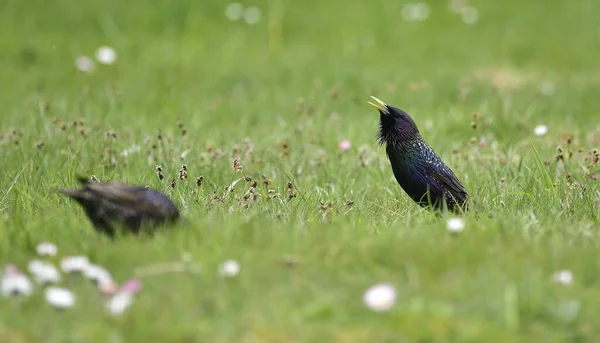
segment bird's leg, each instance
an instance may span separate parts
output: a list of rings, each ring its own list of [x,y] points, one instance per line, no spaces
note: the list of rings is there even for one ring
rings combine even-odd
[[[114,238],[116,233],[114,228],[104,219],[100,217],[96,216],[90,216],[90,218],[94,226],[95,230],[99,233],[103,233],[107,235],[112,238]]]

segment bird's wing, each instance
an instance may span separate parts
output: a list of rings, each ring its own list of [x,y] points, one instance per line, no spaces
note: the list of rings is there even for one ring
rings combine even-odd
[[[96,183],[90,182],[85,185],[85,188],[97,195],[109,201],[125,205],[135,205],[140,199],[138,195],[142,192],[146,190],[146,188],[142,187],[129,186],[124,184],[113,182],[115,183]]]
[[[135,210],[137,213],[141,213],[153,217],[164,217],[172,215],[172,207],[167,204],[165,196],[157,192],[151,190],[145,187],[131,186],[125,184],[113,182],[105,184],[96,184],[92,183],[88,184],[88,188],[92,186],[94,192],[98,195],[109,201],[117,204],[120,206],[125,206]]]
[[[441,185],[457,200],[462,202],[466,200],[468,195],[467,191],[449,167],[443,165],[439,168],[426,164],[426,170],[427,174]]]
[[[168,203],[166,203],[163,195],[159,193],[154,194],[140,197],[138,201],[133,205],[138,211],[143,212],[151,216],[156,216],[163,217],[168,216],[171,212],[171,208]]]

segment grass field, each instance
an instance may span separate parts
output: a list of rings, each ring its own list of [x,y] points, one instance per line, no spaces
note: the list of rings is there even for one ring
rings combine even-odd
[[[109,270],[119,283],[137,275],[144,286],[131,307],[121,317],[107,314],[100,294],[86,281],[64,279],[60,284],[76,293],[76,305],[60,313],[47,304],[40,286],[24,301],[0,297],[0,342],[520,342],[594,342],[599,335],[600,277],[600,167],[591,150],[600,148],[600,23],[600,2],[590,0],[453,2],[429,1],[426,6],[397,2],[255,0],[242,5],[261,10],[235,21],[236,9],[221,1],[71,1],[0,1],[1,84],[0,262],[26,270],[39,242],[54,242],[59,248],[53,262],[66,255],[83,255]],[[424,137],[469,189],[473,202],[462,233],[449,234],[445,220],[416,206],[397,185],[383,149],[377,145],[378,113],[366,103],[371,94],[412,114]],[[187,219],[152,237],[109,239],[97,235],[79,206],[56,193],[57,189],[76,186],[76,175],[152,186],[170,195]],[[363,292],[381,281],[394,285],[398,301],[389,312],[373,312],[363,302]],[[75,61],[82,56],[93,57],[99,46],[114,47],[118,58],[112,66],[96,62],[93,72],[78,71]],[[183,260],[197,271],[140,275],[140,267]],[[242,268],[238,276],[226,279],[217,273],[221,262],[235,258]],[[256,199],[244,197],[251,185],[244,177],[257,181]],[[555,275],[562,270],[572,273],[572,282],[556,282]],[[540,137],[533,133],[537,125],[546,125],[549,131]],[[188,180],[178,178],[183,163],[187,166]],[[352,142],[348,151],[337,147],[343,139]],[[243,169],[234,172],[233,159],[238,159]],[[162,182],[157,176],[157,164],[165,171]],[[225,188],[242,177],[230,193]]]

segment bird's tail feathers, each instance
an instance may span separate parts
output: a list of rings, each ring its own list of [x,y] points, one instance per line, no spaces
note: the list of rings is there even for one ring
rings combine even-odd
[[[86,193],[81,191],[82,190],[66,189],[59,189],[58,192],[69,197],[76,199],[84,199]]]

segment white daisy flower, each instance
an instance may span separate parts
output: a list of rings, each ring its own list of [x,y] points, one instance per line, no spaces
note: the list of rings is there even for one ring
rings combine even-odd
[[[86,56],[78,56],[75,62],[77,69],[85,73],[89,73],[93,71],[94,69],[94,62],[90,57]]]
[[[261,11],[258,7],[252,6],[246,9],[243,14],[243,18],[246,23],[250,25],[252,25],[256,24],[260,21],[261,17],[262,16]]]
[[[451,218],[447,220],[447,228],[449,232],[453,233],[457,233],[462,232],[465,226],[465,222],[464,219],[460,218]]]
[[[547,126],[542,124],[543,125],[540,125],[536,126],[534,130],[534,134],[537,136],[541,136],[545,135],[548,131],[548,127]]]
[[[232,21],[235,21],[241,19],[244,11],[243,5],[240,3],[234,2],[229,4],[228,4],[225,10],[225,14],[228,19]]]
[[[88,258],[84,256],[69,256],[71,257],[66,257],[61,260],[60,265],[61,269],[66,273],[82,272],[90,265]]]
[[[114,315],[119,315],[123,313],[133,302],[134,294],[127,292],[119,292],[111,297],[109,301],[107,302],[106,307],[109,312]]]
[[[31,282],[28,277],[24,274],[18,271],[14,265],[8,265],[5,271],[0,280],[0,289],[3,296],[9,296],[20,295],[27,296],[31,295],[33,290],[33,286]]]
[[[75,302],[75,297],[73,293],[69,290],[64,288],[54,287],[48,287],[45,292],[45,297],[46,301],[54,307],[58,309],[63,309],[68,308],[73,306]]]
[[[377,312],[390,310],[396,302],[396,290],[391,284],[383,283],[382,284],[378,284],[371,287],[365,292],[363,296],[363,300],[366,306],[370,309]]]
[[[59,282],[61,277],[59,272],[57,268],[51,263],[39,260],[33,260],[29,262],[28,267],[29,272],[32,274],[37,283],[43,284],[50,283],[54,283]]]
[[[105,282],[97,285],[98,290],[101,294],[106,295],[113,295],[117,293],[119,289],[119,285],[117,283],[113,282]]]
[[[96,54],[96,59],[101,63],[106,65],[110,65],[114,63],[117,59],[117,55],[115,49],[112,48],[107,46],[102,46],[97,49]]]
[[[42,256],[55,256],[57,252],[57,247],[53,243],[47,242],[43,242],[39,244],[38,244],[36,248],[37,253]]]
[[[235,260],[228,260],[226,261],[220,265],[219,269],[219,273],[223,276],[228,277],[234,277],[238,275],[240,271],[240,267],[239,263]]]
[[[479,17],[479,13],[477,9],[473,7],[467,6],[468,7],[464,7],[461,11],[461,17],[464,23],[469,24],[474,24],[478,21]]]
[[[429,16],[431,11],[429,5],[423,2],[418,2],[416,3],[408,3],[404,5],[401,11],[401,14],[404,20],[409,21],[422,21],[426,20]]]
[[[113,283],[113,280],[111,275],[107,270],[100,266],[92,264],[89,264],[84,270],[84,275],[98,285],[102,285],[106,284]]]
[[[573,275],[571,271],[569,270],[563,270],[556,272],[553,276],[553,281],[558,283],[565,284],[571,284],[573,281]]]

